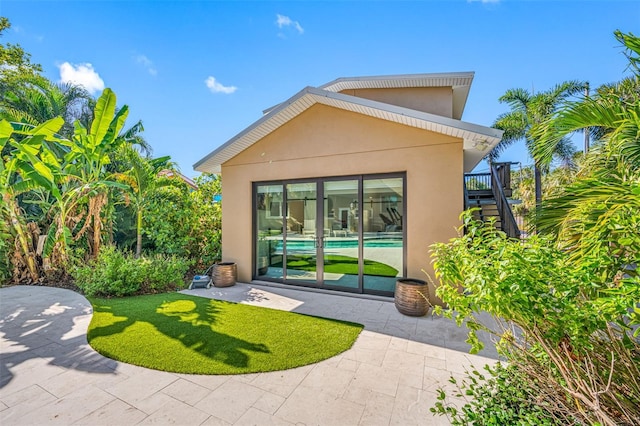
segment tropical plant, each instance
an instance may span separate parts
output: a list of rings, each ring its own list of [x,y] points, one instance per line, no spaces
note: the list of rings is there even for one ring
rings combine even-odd
[[[84,220],[84,226],[78,231],[81,236],[88,228],[92,228],[90,249],[95,257],[99,253],[102,235],[102,210],[108,201],[107,192],[107,187],[117,187],[124,188],[124,185],[118,184],[104,175],[106,167],[111,161],[110,154],[124,144],[124,140],[119,137],[128,114],[128,107],[124,106],[116,111],[116,95],[108,88],[103,91],[96,104],[90,130],[78,121],[74,122],[74,134],[71,140],[65,142],[68,152],[63,160],[66,173],[77,185],[77,197],[86,199],[88,208]],[[59,228],[63,229],[68,225],[59,220]]]
[[[512,240],[491,225],[475,221],[471,212],[463,213],[463,226],[459,231],[467,233],[448,242],[432,245],[435,272],[440,284],[435,293],[449,306],[448,312],[436,307],[437,312],[456,319],[459,325],[465,322],[470,331],[468,341],[474,353],[483,347],[476,332],[482,329],[499,337],[498,350],[540,389],[539,401],[558,418],[575,417],[587,423],[616,424],[636,424],[640,422],[640,347],[637,301],[640,297],[640,279],[635,275],[625,277],[611,272],[618,270],[620,262],[613,254],[603,258],[600,252],[594,252],[589,260],[575,263],[570,252],[557,247],[552,236],[534,235],[523,241]],[[478,312],[486,312],[492,315],[497,326],[490,327],[479,319]],[[636,233],[634,245],[640,244],[640,233]]]
[[[164,292],[184,288],[184,276],[189,268],[190,262],[184,259],[172,256],[156,255],[145,257],[136,258],[111,246],[106,246],[95,260],[73,269],[72,273],[79,288],[88,296],[115,296],[120,297],[136,294]]]
[[[618,86],[610,85],[599,91],[596,96],[571,103],[549,120],[539,130],[541,142],[538,147],[540,156],[546,155],[557,140],[574,131],[588,129],[596,129],[600,139],[584,160],[584,164],[574,181],[556,196],[546,201],[545,206],[538,218],[539,229],[558,236],[561,245],[571,249],[576,260],[596,251],[604,255],[614,255],[619,259],[618,268],[626,262],[636,264],[640,251],[633,244],[635,240],[631,236],[638,233],[640,197],[640,72],[638,65],[640,58],[640,38],[616,31],[616,38],[626,46],[626,53],[634,75],[623,80]]]
[[[580,160],[578,170],[543,201],[537,220],[539,234],[522,241],[511,241],[494,229],[472,221],[470,212],[463,216],[467,235],[433,247],[434,267],[442,285],[436,292],[456,313],[457,322],[467,321],[472,331],[468,340],[476,351],[481,345],[474,333],[482,328],[500,336],[499,350],[528,381],[537,394],[537,403],[556,418],[567,416],[562,423],[617,424],[640,424],[640,311],[640,276],[636,268],[640,253],[640,94],[638,82],[640,58],[640,39],[617,31],[615,36],[625,47],[634,76],[625,79],[618,85],[608,85],[598,89],[595,96],[569,103],[530,131],[537,142],[533,155],[540,161],[548,161],[559,142],[575,131],[588,131],[597,139],[594,147]],[[474,312],[490,312],[503,327],[490,330],[476,320]],[[484,406],[466,407],[475,416]]]
[[[56,157],[51,156],[45,141],[57,140],[55,135],[64,122],[60,117],[48,121],[41,125],[27,130],[15,130],[13,126],[5,120],[0,120],[0,146],[3,150],[7,144],[12,146],[15,155],[3,157],[0,167],[1,190],[3,202],[0,209],[4,220],[8,223],[12,233],[16,238],[18,247],[14,253],[14,263],[18,268],[20,264],[25,264],[32,281],[37,281],[40,277],[35,254],[37,244],[23,219],[18,201],[18,195],[38,187],[45,188],[56,195],[61,195],[56,183],[55,171],[49,166],[57,163]],[[14,139],[13,134],[20,134],[23,138],[19,143]]]
[[[60,130],[60,135],[67,138],[71,137],[73,133],[73,122],[80,117],[91,98],[90,94],[81,86],[70,83],[54,83],[42,77],[37,77],[23,80],[20,85],[16,85],[12,88],[4,91],[0,97],[0,117],[12,122],[31,124],[35,126],[55,117],[62,117],[65,123]]]
[[[127,204],[131,204],[136,216],[136,245],[135,256],[140,257],[142,250],[143,222],[145,213],[152,201],[154,195],[158,193],[159,189],[167,186],[176,185],[177,181],[160,175],[161,171],[166,170],[172,167],[169,156],[162,157],[154,159],[148,159],[142,158],[138,152],[129,146],[125,146],[121,148],[121,155],[125,160],[130,169],[115,175],[116,179],[127,184],[126,196],[125,197]]]
[[[507,90],[498,100],[502,103],[507,103],[512,109],[508,112],[500,115],[492,126],[504,131],[502,141],[489,153],[489,159],[493,161],[509,146],[518,141],[524,141],[530,154],[535,158],[534,171],[535,193],[536,205],[542,201],[542,169],[550,164],[533,155],[539,142],[536,136],[537,127],[555,112],[564,100],[584,90],[586,83],[578,81],[566,81],[544,92],[531,93],[525,89],[519,88]],[[551,152],[565,162],[571,161],[574,150],[568,138],[559,138]]]

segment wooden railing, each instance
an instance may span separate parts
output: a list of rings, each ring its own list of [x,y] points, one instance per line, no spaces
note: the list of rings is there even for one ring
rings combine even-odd
[[[508,202],[505,192],[503,184],[500,179],[498,168],[495,164],[491,164],[491,180],[492,184],[491,187],[498,211],[500,217],[502,230],[510,237],[515,238],[520,238],[520,232],[518,228],[517,223]]]

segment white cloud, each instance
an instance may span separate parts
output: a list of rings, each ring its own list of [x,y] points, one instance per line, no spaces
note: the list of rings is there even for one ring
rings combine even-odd
[[[134,57],[135,61],[139,64],[140,64],[146,68],[150,75],[155,76],[157,75],[157,70],[154,65],[153,62],[146,56],[141,54]]]
[[[225,86],[216,80],[213,76],[209,76],[205,81],[206,86],[210,89],[212,93],[219,93],[230,94],[234,93],[238,88],[234,86]]]
[[[498,3],[502,0],[467,0],[468,3],[479,2],[486,4]]]
[[[283,27],[287,27],[291,26],[297,30],[299,34],[303,34],[304,30],[298,21],[293,21],[290,17],[278,14],[276,15],[277,17],[276,24],[281,30]]]
[[[104,82],[90,63],[83,63],[75,65],[69,63],[69,62],[65,62],[59,66],[60,74],[60,81],[64,83],[71,83],[83,86],[88,91],[93,94],[104,89]]]

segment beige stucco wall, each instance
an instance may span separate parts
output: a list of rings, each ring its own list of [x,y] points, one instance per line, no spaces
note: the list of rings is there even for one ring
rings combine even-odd
[[[345,90],[339,93],[341,93],[412,109],[451,118],[453,115],[453,91],[451,87],[435,87],[433,88],[399,88],[377,89],[355,89]]]
[[[407,228],[407,277],[424,278],[423,269],[430,270],[429,245],[437,241],[445,241],[454,236],[462,203],[463,150],[462,140],[317,104],[222,165],[223,219],[223,238],[222,242],[223,260],[237,262],[239,281],[248,282],[252,279],[252,182],[275,180],[378,173],[407,172],[405,224]]]

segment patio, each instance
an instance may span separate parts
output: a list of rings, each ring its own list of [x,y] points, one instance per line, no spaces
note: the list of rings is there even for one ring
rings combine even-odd
[[[316,364],[285,371],[231,376],[201,376],[160,372],[113,361],[93,351],[86,341],[86,330],[91,318],[91,306],[83,296],[67,290],[44,287],[20,286],[0,289],[0,423],[15,425],[38,424],[130,424],[241,425],[245,424],[370,425],[448,424],[447,418],[433,417],[429,411],[435,400],[437,387],[448,387],[449,375],[460,376],[472,364],[478,367],[495,361],[496,353],[492,346],[480,356],[467,354],[466,330],[457,328],[452,321],[428,315],[419,319],[398,314],[390,298],[364,298],[257,285],[239,284],[233,287],[189,290],[185,293],[362,323],[366,327],[351,349],[337,356]]]

